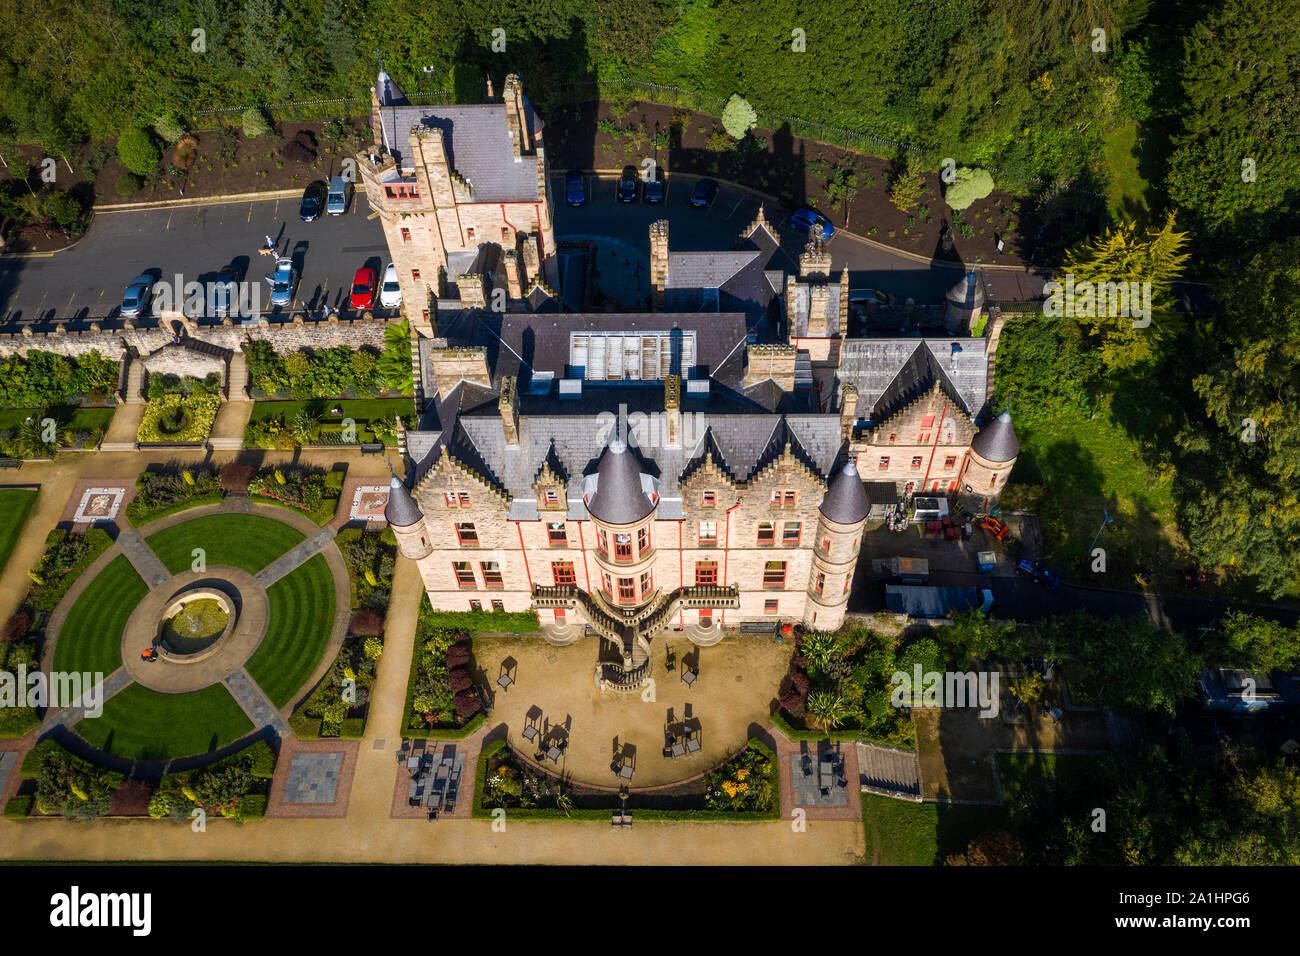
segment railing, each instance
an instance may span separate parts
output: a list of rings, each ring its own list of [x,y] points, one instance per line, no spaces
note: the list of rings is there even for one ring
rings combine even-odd
[[[602,665],[601,675],[602,683],[615,691],[634,691],[640,689],[649,673],[650,662],[648,659],[630,670],[624,670],[621,665],[610,663]]]
[[[738,609],[740,605],[738,588],[731,586],[697,585],[680,588],[664,596],[653,597],[644,607],[631,614],[617,615],[590,594],[574,585],[534,586],[532,594],[533,607],[537,609],[574,609],[580,607],[592,628],[603,637],[623,648],[631,648],[638,636],[652,635],[665,626],[672,615],[683,609]]]

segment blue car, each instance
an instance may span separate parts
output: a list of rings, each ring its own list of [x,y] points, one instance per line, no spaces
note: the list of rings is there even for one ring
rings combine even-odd
[[[583,173],[579,170],[571,170],[566,174],[565,189],[565,198],[568,206],[582,206],[586,201],[586,191]]]
[[[823,216],[807,208],[801,208],[791,215],[788,225],[801,232],[810,233],[813,225],[818,224],[822,225],[824,239],[829,239],[835,232],[834,226]]]
[[[690,195],[690,205],[697,208],[708,208],[717,196],[719,185],[711,179],[701,179],[695,186]]]

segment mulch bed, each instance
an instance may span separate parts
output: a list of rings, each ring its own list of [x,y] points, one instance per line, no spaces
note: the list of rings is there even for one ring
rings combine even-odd
[[[113,816],[147,816],[149,801],[154,789],[147,783],[139,780],[128,780],[110,793],[108,815]]]

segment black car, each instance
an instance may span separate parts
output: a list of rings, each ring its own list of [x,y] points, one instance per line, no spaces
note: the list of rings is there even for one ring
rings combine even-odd
[[[318,180],[309,184],[304,192],[300,207],[300,219],[305,222],[311,222],[319,218],[324,211],[327,193],[327,184],[323,181]]]
[[[696,208],[708,208],[717,196],[718,190],[718,183],[708,178],[698,181],[689,198],[690,205]]]
[[[645,183],[643,193],[644,201],[648,204],[657,204],[663,201],[665,193],[665,185],[663,181],[656,178],[652,178]]]
[[[628,165],[623,171],[618,185],[617,194],[618,201],[622,203],[633,203],[637,202],[638,186],[638,177],[636,167]]]

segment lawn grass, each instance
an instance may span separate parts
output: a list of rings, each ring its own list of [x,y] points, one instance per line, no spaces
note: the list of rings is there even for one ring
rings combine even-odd
[[[31,489],[0,489],[0,572],[4,569],[38,496],[38,491]]]
[[[262,516],[242,514],[215,514],[192,519],[150,535],[146,540],[167,569],[174,574],[190,570],[194,560],[193,549],[203,548],[207,566],[223,565],[237,567],[254,575],[305,538],[301,533],[287,524]]]
[[[83,719],[73,728],[86,742],[104,752],[127,759],[158,760],[211,752],[244,736],[255,728],[223,684],[215,684],[199,691],[182,694],[163,694],[133,683],[106,701],[101,717]]]
[[[115,413],[115,407],[56,406],[48,409],[36,408],[10,408],[0,409],[0,431],[16,428],[24,421],[33,415],[44,414],[50,415],[62,423],[61,427],[75,431],[90,431],[96,429],[106,431]]]
[[[912,802],[863,792],[861,800],[867,864],[895,866],[929,866],[942,864],[947,855],[964,851],[972,838],[1000,824],[1004,815],[1001,808]]]
[[[1176,554],[1186,549],[1176,528],[1171,474],[1161,474],[1146,463],[1147,456],[1138,442],[1111,418],[1108,405],[1103,405],[1092,420],[1080,410],[1062,407],[1055,410],[1050,420],[1021,419],[1015,425],[1021,448],[1011,483],[1049,487],[1057,500],[1065,534],[1063,543],[1058,541],[1053,556],[1073,576],[1091,578],[1089,548],[1103,520],[1103,509],[1115,518],[1097,542],[1109,555],[1108,571],[1120,585],[1120,574],[1128,562],[1141,562],[1158,567],[1166,562],[1172,568]],[[1116,564],[1114,557],[1126,559]]]
[[[53,670],[109,674],[122,666],[121,643],[124,628],[130,615],[149,590],[125,555],[118,555],[94,578],[74,603],[58,636],[53,657]]]
[[[323,655],[331,635],[335,606],[334,580],[324,556],[318,555],[268,588],[269,620],[266,636],[246,666],[248,672],[278,709],[289,703],[315,670]]]
[[[1139,126],[1135,121],[1116,129],[1106,136],[1104,143],[1104,160],[1112,175],[1107,192],[1108,210],[1115,221],[1140,220],[1149,212],[1146,198],[1149,185],[1140,172],[1138,148]]]

